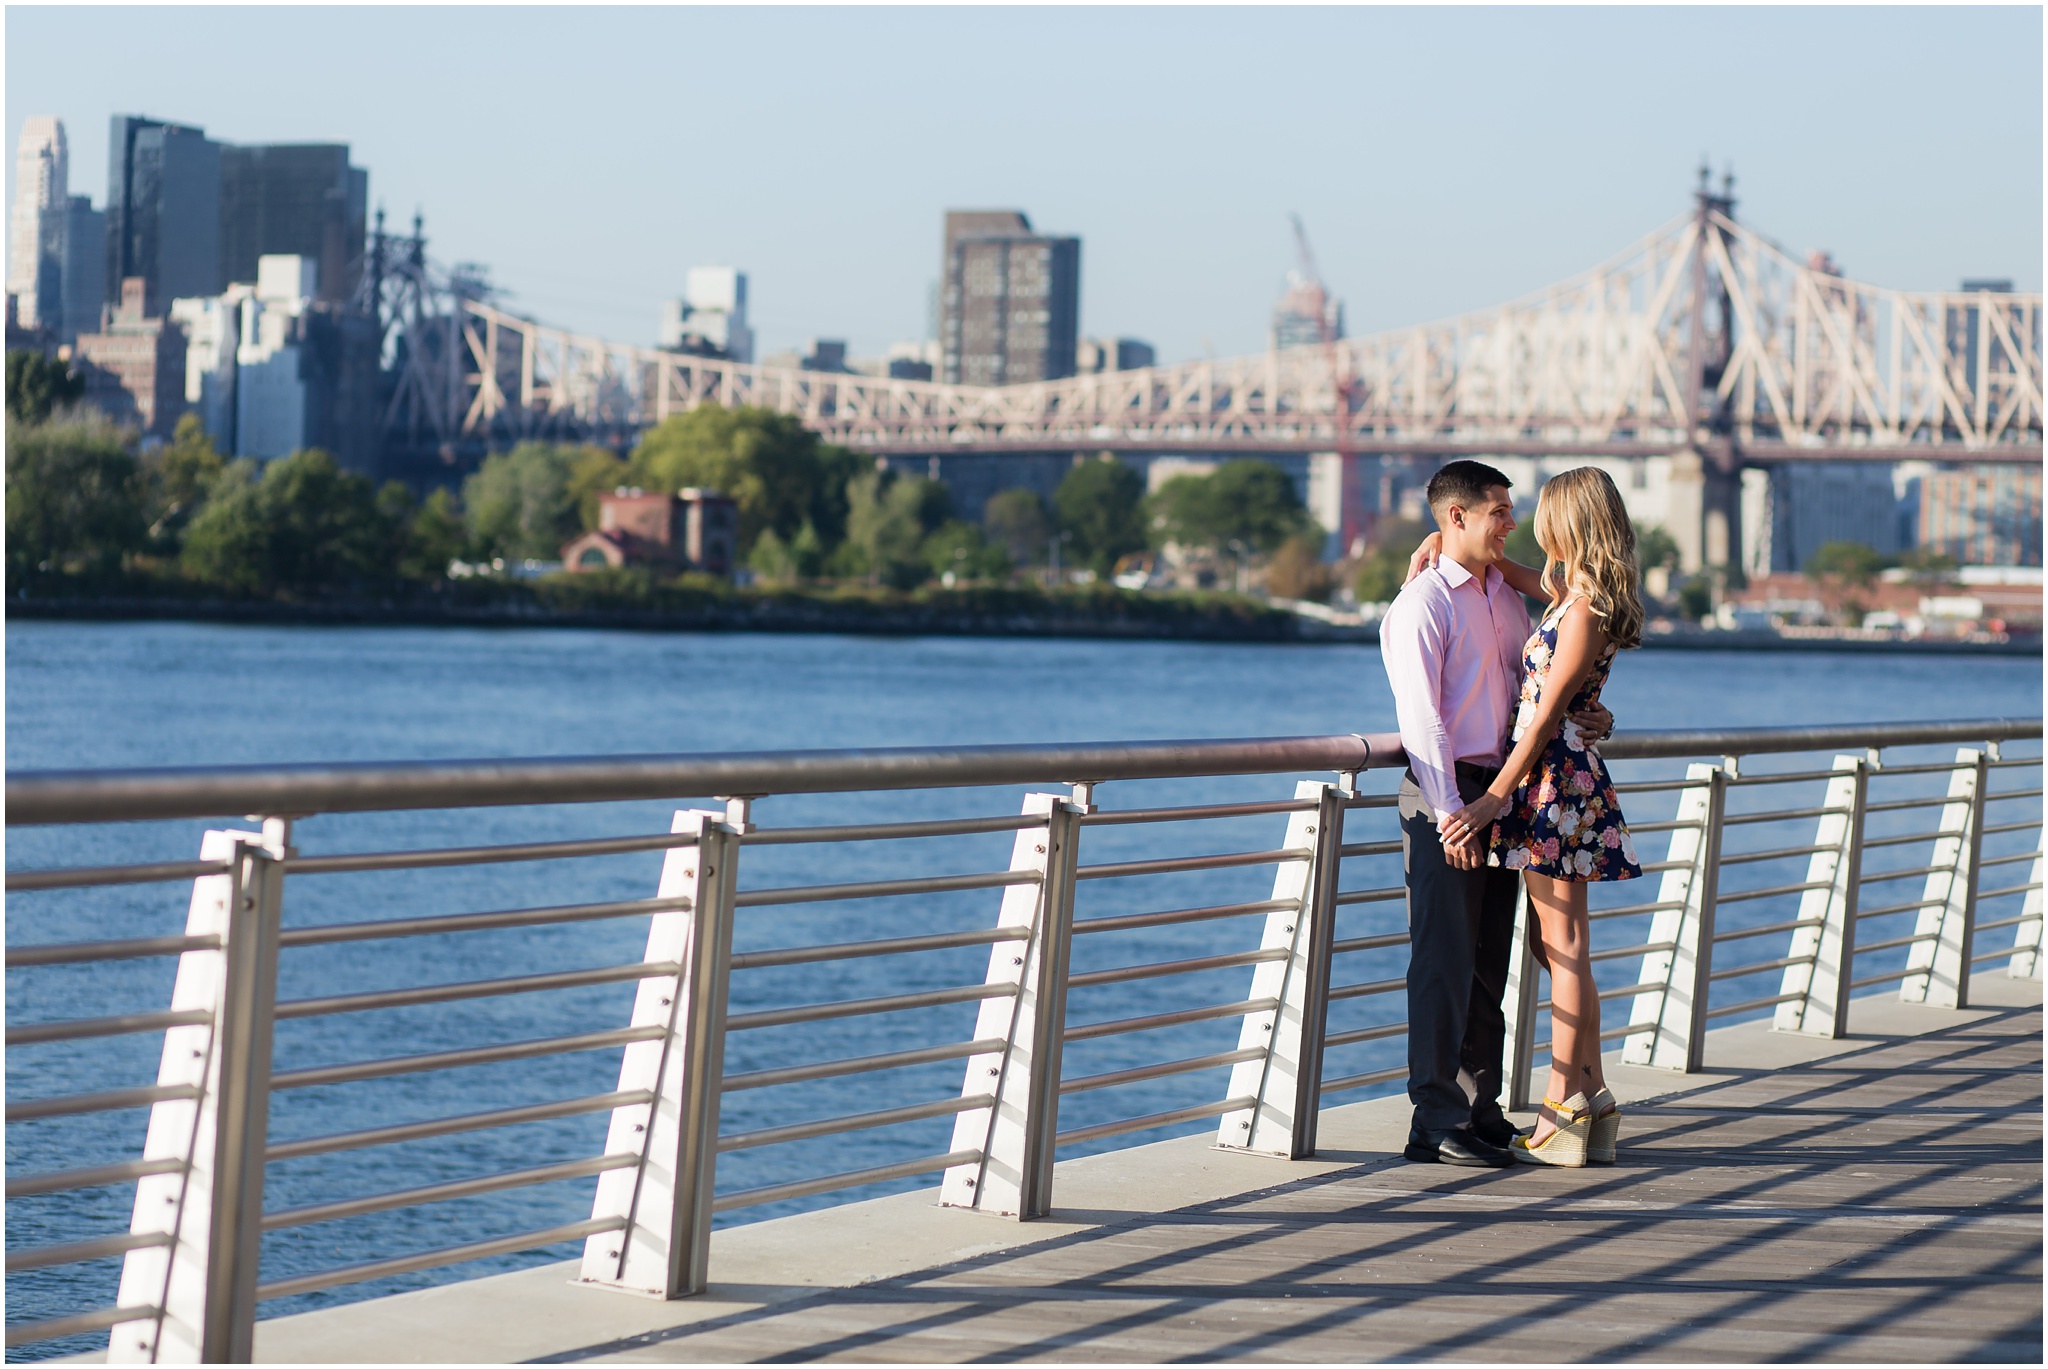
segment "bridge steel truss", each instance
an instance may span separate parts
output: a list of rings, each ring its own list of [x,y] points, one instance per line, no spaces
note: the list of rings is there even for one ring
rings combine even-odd
[[[1505,305],[1428,325],[1258,355],[999,387],[966,386],[778,368],[630,346],[524,319],[479,297],[446,296],[440,320],[416,312],[407,323],[428,333],[408,350],[387,420],[397,435],[500,444],[529,439],[616,439],[701,405],[756,405],[795,415],[826,439],[879,454],[923,455],[1046,451],[1492,453],[1648,455],[1689,448],[1751,463],[1835,458],[2039,462],[2042,451],[2042,296],[2035,294],[1888,291],[1805,265],[1728,215],[1728,201],[1701,194],[1699,211],[1674,220],[1596,269]],[[460,324],[456,347],[443,346],[451,317]]]

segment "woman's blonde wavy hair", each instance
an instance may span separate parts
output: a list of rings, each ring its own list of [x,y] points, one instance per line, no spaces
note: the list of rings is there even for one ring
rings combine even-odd
[[[1620,649],[1639,647],[1645,616],[1638,590],[1640,579],[1633,526],[1616,486],[1605,472],[1595,467],[1580,467],[1557,474],[1541,488],[1534,523],[1535,537],[1546,554],[1545,583],[1584,597],[1609,638]]]

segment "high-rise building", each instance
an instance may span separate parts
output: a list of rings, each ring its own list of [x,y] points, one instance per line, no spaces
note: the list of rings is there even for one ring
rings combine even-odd
[[[1345,337],[1343,305],[1320,281],[1297,271],[1289,271],[1287,287],[1275,309],[1272,321],[1272,346],[1277,349],[1321,344]]]
[[[754,359],[754,336],[748,322],[748,275],[731,267],[697,267],[687,272],[685,296],[664,302],[659,339],[663,348],[719,357],[749,363]]]
[[[148,285],[139,277],[122,281],[121,302],[110,310],[100,331],[80,334],[75,342],[74,365],[84,381],[84,399],[119,422],[132,424],[148,435],[169,437],[182,410],[185,387],[185,340],[183,328],[163,317],[148,316],[145,306]]]
[[[233,285],[219,297],[191,297],[173,300],[168,317],[184,328],[187,339],[184,398],[187,409],[197,415],[219,452],[236,455],[237,362],[245,304],[254,298],[252,286]]]
[[[1089,374],[1150,368],[1156,364],[1156,352],[1151,344],[1134,338],[1088,339],[1080,341],[1077,356],[1077,374]]]
[[[138,116],[117,115],[111,119],[109,143],[109,185],[106,206],[106,279],[110,303],[127,308],[125,281],[138,278],[144,282],[142,306],[147,317],[161,317],[174,298],[218,295],[220,291],[221,145],[206,138],[202,130]]]
[[[62,271],[64,219],[68,203],[68,150],[63,122],[52,116],[34,116],[25,120],[17,150],[16,191],[11,217],[6,289],[17,298],[17,321],[22,327],[55,330],[62,322]]]
[[[1857,541],[1889,556],[1903,550],[1892,467],[1884,462],[1788,463],[1770,468],[1767,488],[1748,481],[1741,497],[1745,534],[1758,541],[1757,549],[1743,558],[1746,567],[1767,572],[1801,572],[1824,544],[1837,541]]]
[[[1075,374],[1079,333],[1080,238],[1036,234],[1022,211],[948,211],[945,217],[940,306],[940,336],[943,380],[954,384],[1000,385],[1061,378]]]
[[[366,231],[367,172],[350,164],[347,144],[282,144],[278,145],[227,145],[220,150],[218,278],[221,286],[256,283],[260,257],[291,254],[317,263],[322,300],[348,302],[359,284]]]
[[[1947,554],[1963,565],[2041,566],[2043,562],[2043,477],[2040,467],[1968,465],[1933,472],[1920,478],[1920,545]]]
[[[92,207],[89,196],[70,195],[65,218],[61,282],[62,318],[56,330],[60,341],[73,343],[79,334],[97,331],[106,302],[106,215]]]

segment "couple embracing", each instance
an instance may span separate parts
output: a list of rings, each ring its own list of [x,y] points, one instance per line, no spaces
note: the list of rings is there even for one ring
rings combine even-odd
[[[1497,1168],[1518,1162],[1572,1167],[1613,1162],[1621,1114],[1601,1072],[1599,1002],[1591,973],[1586,885],[1642,874],[1610,778],[1595,749],[1614,721],[1598,698],[1617,650],[1638,646],[1643,623],[1632,525],[1610,477],[1591,466],[1563,472],[1542,486],[1533,528],[1546,561],[1539,571],[1508,560],[1504,544],[1516,525],[1508,478],[1489,465],[1461,459],[1437,471],[1426,493],[1438,529],[1418,549],[1406,584],[1381,623],[1381,644],[1409,766],[1399,797],[1410,924],[1408,1088],[1415,1116],[1404,1154],[1411,1160]],[[1532,1133],[1518,1132],[1500,1109],[1505,1027],[1503,1008],[1519,886],[1526,883],[1531,913],[1530,942],[1552,980],[1552,1061],[1545,1100]],[[1547,605],[1533,631],[1523,596]]]

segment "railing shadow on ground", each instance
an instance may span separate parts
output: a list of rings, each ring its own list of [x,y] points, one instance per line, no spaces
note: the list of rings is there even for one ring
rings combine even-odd
[[[1362,792],[1359,771],[1400,767],[1397,741],[1352,736],[1268,741],[259,770],[9,778],[10,823],[229,811],[420,813],[437,806],[614,801],[660,794],[1023,784],[1079,774],[1151,783],[1338,770],[1341,782],[1300,780],[1291,799],[1098,809],[1094,781],[1028,799],[1022,815],[960,818],[860,803],[857,824],[756,829],[748,797],[678,815],[674,833],[545,840],[493,829],[494,845],[303,855],[284,817],[253,833],[212,832],[202,862],[9,873],[9,889],[135,888],[142,879],[196,881],[186,935],[9,947],[9,971],[177,956],[174,1011],[8,1025],[9,1043],[79,1047],[160,1032],[165,1059],[155,1087],[9,1100],[9,1121],[151,1109],[147,1158],[9,1180],[9,1199],[136,1183],[132,1230],[65,1246],[11,1245],[9,1272],[126,1255],[120,1306],[10,1328],[9,1344],[126,1324],[152,1357],[246,1358],[258,1303],[588,1239],[585,1278],[676,1296],[704,1288],[711,1216],[944,1172],[947,1203],[1032,1216],[1049,1211],[1052,1158],[1209,1119],[1222,1146],[1296,1158],[1314,1150],[1319,1103],[1340,1092],[1397,1086],[1405,941],[1391,794]],[[1656,899],[1594,911],[1642,924],[1641,944],[1604,948],[1602,993],[1635,1009],[1605,1036],[1666,1071],[1697,1070],[1709,1021],[1763,1010],[1802,1035],[1841,1036],[1850,990],[1886,981],[1934,1006],[1962,1003],[1970,967],[1997,958],[2033,976],[2042,915],[2038,817],[1986,822],[1986,804],[2039,797],[1991,781],[2040,760],[1996,749],[2039,737],[2038,719],[1640,735],[1613,743],[1623,765],[1715,754],[1723,759],[1623,783],[1678,808],[1637,828],[1671,834]],[[302,900],[284,917],[284,892],[453,867],[529,870],[547,859],[581,868],[628,851],[664,861],[661,885],[585,885],[551,908],[529,887],[489,911],[363,921],[392,898]],[[470,932],[554,927],[565,939],[524,949],[630,958],[628,918],[652,927],[641,962],[476,980],[470,961],[348,963],[338,983],[292,965],[318,946],[478,944]],[[390,1155],[374,1148],[449,1137],[464,1143],[567,1117],[594,1132],[540,1152],[505,1147],[435,1154],[437,1185],[400,1192],[311,1191],[301,1170],[265,1168]],[[430,1223],[332,1235],[323,1254],[261,1284],[262,1234],[516,1194],[529,1206],[498,1213],[525,1233],[451,1245]],[[268,1044],[278,1022],[386,1022],[377,1014],[480,1001],[503,1009],[474,1040],[412,1037],[396,1018],[274,1072]],[[449,1116],[442,1070],[513,1068],[531,1089],[541,1062],[601,1051],[586,1071],[617,1089],[584,1098],[498,1096],[496,1111]],[[831,976],[725,1004],[731,972],[872,963],[884,951],[946,966],[863,998]],[[407,1111],[359,1131],[266,1116],[340,1084],[405,1082]],[[714,1160],[727,1178],[769,1146],[838,1145],[894,1126],[920,1132],[860,1169],[829,1148],[812,1169],[713,1191]],[[1009,868],[903,878],[895,851],[934,835],[1014,845]],[[1867,877],[1924,879],[1919,901],[1858,912],[1866,818],[1872,847],[1929,847],[1928,866]],[[1525,948],[1519,950],[1509,1077],[1527,1080],[1543,1004]],[[911,1067],[942,1097],[882,1109],[831,1087]],[[900,897],[1001,898],[998,924],[902,921]],[[826,931],[823,945],[785,945],[791,907],[887,909]],[[843,1059],[747,1060],[756,1040],[775,1030],[811,1032]],[[587,1014],[542,1040],[520,1015],[542,992],[579,998]],[[1735,756],[1860,747],[1825,766],[1741,774]],[[1717,944],[1785,940],[1790,954],[1713,969]],[[1989,738],[1949,759],[1873,761],[1874,750]],[[732,946],[736,909],[774,916],[781,938]],[[1285,819],[1286,829],[1214,854],[1217,828]],[[1858,917],[1913,917],[1911,934],[1858,946]],[[978,1013],[974,1030],[919,1036],[912,1013]],[[366,971],[394,964],[408,983],[453,963],[472,978],[396,989]],[[833,853],[790,878],[760,847]],[[809,1106],[781,1114],[742,1107],[773,1084]],[[1183,932],[1256,920],[1258,933],[1203,946]],[[1206,847],[1132,845],[1133,834],[1203,831]],[[1981,889],[1979,870],[2029,861],[2030,879]],[[634,994],[632,1015],[587,1016],[599,991]],[[208,1279],[164,1293],[171,1249]],[[1790,784],[1827,789],[1818,807],[1765,797]],[[1200,1006],[1138,998],[1159,983],[1178,983]],[[1741,976],[1779,975],[1778,993],[1741,999]],[[618,1269],[624,1233],[653,1259],[637,1272]],[[1807,863],[1807,879],[1750,875],[1773,860]],[[775,869],[774,888],[734,887],[739,867]],[[1877,776],[1929,790],[1868,802]],[[1088,1051],[1136,1035],[1151,1047],[1104,1059]],[[1979,902],[2023,899],[2016,916],[1982,920]],[[1169,897],[1157,882],[1200,874],[1194,897]],[[348,1174],[360,1187],[390,1183],[368,1159]],[[212,1203],[232,1221],[164,1219]],[[1936,831],[1883,831],[1939,809]],[[1979,952],[1974,936],[2010,929],[2012,945]],[[1087,1020],[1067,1020],[1068,991],[1089,993]],[[1722,845],[1723,827],[1760,835],[1762,846]],[[1167,1036],[1196,1027],[1215,1036],[1182,1049]],[[727,1072],[728,1031],[747,1041]],[[818,1117],[849,1100],[869,1110]],[[60,1069],[45,1086],[78,1088]]]
[[[1218,1302],[1293,1302],[1287,1324],[1202,1340],[1155,1357],[1200,1362],[1322,1359],[1311,1343],[1324,1335],[1379,1347],[1365,1358],[1470,1358],[1532,1333],[1582,1322],[1612,1333],[1575,1347],[1542,1331],[1536,1358],[1900,1358],[1898,1328],[2003,1287],[2022,1310],[1935,1355],[1964,1360],[2039,1356],[2040,1137],[1991,1142],[1970,1138],[1985,1124],[2040,1117],[2038,1008],[2003,1011],[1914,1037],[1878,1036],[1834,1056],[1775,1070],[1716,1065],[1714,1079],[1629,1108],[1636,1133],[1622,1167],[1577,1172],[1455,1171],[1408,1165],[1383,1152],[1319,1151],[1318,1160],[1355,1163],[1312,1177],[1154,1215],[1059,1210],[1061,1219],[1104,1223],[1019,1250],[980,1256],[856,1288],[826,1290],[793,1301],[543,1357],[537,1362],[572,1363],[666,1347],[690,1358],[724,1358],[735,1334],[766,1363],[840,1358],[1013,1362],[1048,1357],[1143,1358],[1113,1338],[1167,1330],[1208,1313],[1213,1332]],[[1927,1076],[1915,1098],[1941,1098],[1959,1077],[2007,1083],[2002,1104],[1950,1109],[1909,1100],[1862,1108],[1836,1101],[1857,1091],[1896,1083],[1900,1067],[1880,1059],[1907,1042],[1933,1057],[1903,1068]],[[1988,1211],[1925,1200],[1945,1180],[1980,1181],[1988,1164],[2030,1171]],[[1925,1123],[1906,1153],[1884,1156],[1877,1144],[1826,1145],[1843,1126],[1873,1116]],[[2032,1242],[1978,1252],[1976,1267],[1960,1268],[1954,1238],[2006,1213],[2014,1224],[2033,1221]],[[1789,1327],[1773,1313],[1835,1295],[1884,1300],[1882,1307],[1829,1326]],[[1035,1333],[1015,1320],[1029,1304],[1088,1305],[1100,1315],[1082,1325]],[[1843,1226],[1891,1228],[1876,1240],[1840,1241],[1841,1254],[1815,1268],[1815,1243]],[[1770,1322],[1775,1340],[1752,1355],[1728,1353],[1745,1322]],[[1691,1201],[1673,1200],[1668,1181],[1704,1175],[1733,1181]],[[1714,1133],[1767,1110],[1777,1124],[1768,1134],[1713,1142]],[[1581,1254],[1620,1251],[1632,1262],[1627,1276],[1580,1270]],[[1731,1099],[1757,1080],[1794,1081],[1792,1090],[1746,1104]],[[2018,1070],[1969,1062],[2014,1047],[2033,1047]],[[1823,1182],[1859,1165],[1855,1177],[1872,1180],[1845,1194],[1815,1192]],[[1628,1302],[1665,1302],[1667,1324],[1628,1329],[1648,1319]],[[1447,1238],[1456,1251],[1504,1246],[1499,1256],[1447,1260]],[[1509,1312],[1481,1311],[1479,1299],[1521,1299]],[[1409,1178],[1406,1190],[1342,1190]],[[1917,1268],[1918,1256],[1936,1255],[1943,1273]],[[1052,1277],[1016,1278],[1018,1266],[1036,1266]],[[1287,1248],[1341,1238],[1295,1257]],[[944,1332],[944,1350],[917,1343]],[[1673,1221],[1687,1224],[1676,1244],[1668,1236]]]

